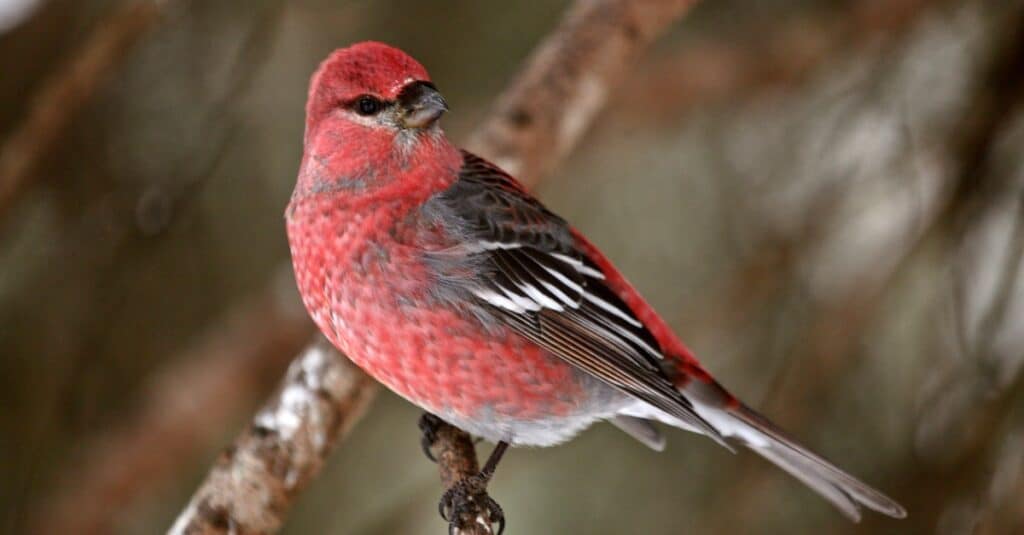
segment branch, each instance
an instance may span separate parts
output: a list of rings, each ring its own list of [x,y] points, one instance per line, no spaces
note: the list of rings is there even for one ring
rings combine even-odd
[[[499,99],[491,118],[469,141],[469,148],[486,157],[531,187],[536,185],[540,176],[551,169],[569,153],[606,102],[611,92],[651,41],[662,34],[694,4],[697,0],[579,0],[572,6],[559,26],[533,53],[511,86]]]
[[[433,447],[437,461],[441,482],[445,489],[449,489],[461,481],[479,474],[480,469],[473,441],[469,434],[453,426],[443,423],[436,429],[436,440]],[[493,535],[493,520],[490,515],[490,511],[485,507],[481,507],[463,514],[456,521],[459,535]]]
[[[357,367],[334,350],[326,340],[319,340],[303,352],[290,366],[285,379],[278,391],[257,414],[253,422],[221,456],[169,533],[173,534],[272,533],[280,528],[296,496],[319,472],[327,455],[361,417],[375,396],[377,384]]]
[[[33,172],[78,112],[94,95],[103,82],[127,55],[133,46],[157,24],[166,8],[166,1],[142,1],[126,3],[102,22],[79,48],[77,54],[51,76],[32,100],[26,119],[10,136],[0,150],[0,216],[9,209],[15,198],[32,177]]]

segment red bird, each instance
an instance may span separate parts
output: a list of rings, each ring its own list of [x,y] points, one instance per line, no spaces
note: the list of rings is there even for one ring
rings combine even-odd
[[[316,324],[337,348],[390,389],[448,423],[498,444],[481,478],[485,485],[507,445],[549,446],[564,442],[595,422],[607,420],[658,451],[665,445],[652,420],[706,435],[726,447],[732,438],[802,481],[855,521],[861,505],[895,518],[906,516],[900,505],[802,446],[732,395],[710,375],[656,313],[595,246],[498,167],[450,143],[437,122],[448,107],[423,66],[402,51],[381,43],[363,42],[332,53],[314,74],[309,90],[302,162],[286,217],[294,270],[303,301]],[[450,492],[442,502],[442,510],[458,507]]]

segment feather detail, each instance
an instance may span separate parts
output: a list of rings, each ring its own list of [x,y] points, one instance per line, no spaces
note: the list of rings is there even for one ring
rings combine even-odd
[[[457,181],[433,199],[429,217],[450,232],[457,245],[448,250],[448,263],[429,261],[441,272],[437,278],[460,286],[501,323],[580,370],[679,419],[724,445],[719,432],[696,412],[691,401],[675,385],[674,378],[666,374],[665,357],[657,340],[626,302],[607,283],[607,272],[581,249],[570,226],[523,190],[513,178],[481,159],[464,152],[464,164]],[[466,276],[455,277],[446,272],[470,273]],[[460,260],[462,264],[452,268],[452,262]],[[431,257],[440,260],[444,252]]]
[[[725,417],[731,420],[729,427],[736,428],[735,434],[749,449],[775,464],[802,482],[830,502],[845,515],[855,522],[860,520],[860,507],[863,506],[894,518],[905,518],[906,510],[895,501],[800,445],[768,420],[744,404],[724,412]]]
[[[650,448],[658,452],[663,451],[666,445],[665,438],[658,428],[651,421],[641,418],[620,414],[610,420],[611,423],[621,430]]]

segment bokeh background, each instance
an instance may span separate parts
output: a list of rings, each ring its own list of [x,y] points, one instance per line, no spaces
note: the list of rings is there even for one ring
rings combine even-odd
[[[1024,531],[1024,289],[1019,285],[1024,238],[1023,3],[1017,0],[719,0],[699,4],[639,61],[573,154],[543,179],[536,193],[599,244],[723,382],[810,446],[905,503],[911,516],[900,522],[870,516],[854,526],[791,478],[749,454],[732,455],[705,439],[669,429],[669,449],[658,455],[604,424],[559,448],[514,450],[503,463],[490,490],[507,512],[510,533],[1019,533]],[[331,49],[368,38],[397,44],[425,64],[453,107],[444,124],[454,140],[466,139],[535,45],[554,27],[569,2],[273,0],[220,1],[0,0],[0,467],[0,531],[147,534],[167,529],[218,453],[240,431],[312,330],[294,296],[282,217],[299,161],[306,83],[315,66]],[[420,453],[416,408],[383,392],[288,518],[285,534],[443,533],[436,470]],[[84,54],[97,35],[108,36],[107,57]],[[70,89],[44,101],[54,84]]]

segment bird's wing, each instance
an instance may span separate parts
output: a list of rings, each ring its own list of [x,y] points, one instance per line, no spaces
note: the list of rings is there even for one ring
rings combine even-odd
[[[461,277],[445,277],[446,284],[457,284],[497,318],[516,332],[581,370],[685,422],[725,445],[719,432],[696,412],[692,401],[674,385],[667,374],[668,365],[655,337],[606,283],[606,275],[578,245],[568,224],[543,206],[505,172],[467,152],[457,182],[431,200],[430,217],[448,229],[457,244],[436,257],[447,257],[450,266],[452,257],[462,258]]]

